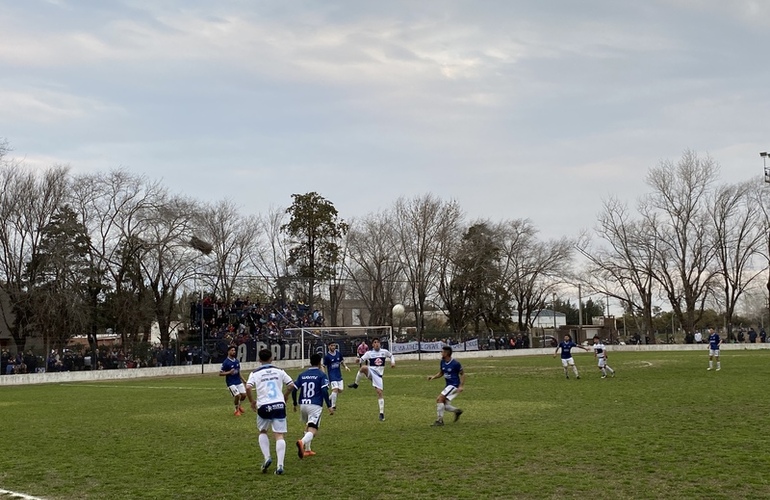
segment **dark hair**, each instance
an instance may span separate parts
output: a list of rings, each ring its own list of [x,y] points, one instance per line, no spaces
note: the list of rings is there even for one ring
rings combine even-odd
[[[272,359],[273,355],[271,351],[267,349],[263,349],[259,351],[259,360],[262,362],[268,362]]]
[[[449,346],[446,346],[442,347],[442,350],[445,351],[451,356],[453,351],[451,347]]]
[[[321,362],[322,357],[319,353],[315,353],[310,356],[310,364],[313,366],[319,366]]]

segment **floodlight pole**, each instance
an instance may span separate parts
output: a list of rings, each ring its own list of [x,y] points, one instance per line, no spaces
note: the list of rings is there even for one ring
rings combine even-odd
[[[763,163],[764,179],[765,183],[770,183],[770,167],[767,166],[767,158],[770,157],[770,153],[766,152],[760,152],[760,155],[763,159]]]

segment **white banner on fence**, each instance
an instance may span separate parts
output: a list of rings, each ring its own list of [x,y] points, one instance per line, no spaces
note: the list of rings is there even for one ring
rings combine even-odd
[[[396,343],[392,346],[391,352],[395,354],[417,352],[419,347],[421,352],[440,352],[445,343],[439,341],[433,342],[425,342],[419,343],[415,341],[414,342]],[[454,351],[462,352],[463,351],[478,351],[478,339],[473,339],[463,343],[457,344],[451,346]]]

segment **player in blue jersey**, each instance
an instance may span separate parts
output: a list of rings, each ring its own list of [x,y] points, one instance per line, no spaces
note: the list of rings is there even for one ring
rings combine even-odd
[[[290,376],[283,370],[272,365],[273,356],[271,350],[263,349],[258,354],[261,366],[251,373],[246,384],[247,395],[253,411],[257,412],[257,427],[259,431],[259,445],[265,459],[261,468],[262,473],[266,473],[272,462],[272,457],[270,451],[270,441],[267,433],[270,426],[274,434],[277,463],[275,474],[281,476],[284,472],[284,462],[286,447],[284,437],[287,431],[286,408],[286,398],[295,386]],[[256,399],[253,393],[256,389]]]
[[[444,426],[443,418],[445,411],[454,412],[454,422],[458,420],[464,411],[451,405],[451,403],[458,394],[464,390],[465,375],[461,364],[456,360],[452,358],[452,349],[449,345],[442,348],[442,353],[439,372],[432,376],[427,377],[429,381],[444,376],[446,385],[437,398],[437,420],[431,425],[436,426]]]
[[[361,366],[356,375],[355,382],[347,387],[356,389],[363,378],[368,378],[371,382],[376,391],[378,397],[379,413],[379,420],[384,422],[384,407],[383,384],[383,378],[386,359],[390,359],[391,368],[395,368],[395,359],[389,351],[380,347],[380,341],[377,337],[372,340],[372,349],[365,352],[360,359]]]
[[[321,361],[321,354],[315,353],[310,356],[311,367],[299,375],[294,382],[296,389],[292,391],[292,398],[295,412],[297,408],[299,399],[300,418],[305,425],[305,433],[302,439],[296,442],[299,458],[316,455],[311,448],[312,441],[319,429],[324,402],[329,409],[330,416],[335,413],[329,397],[329,380],[326,374],[320,369]]]
[[[236,346],[230,346],[228,349],[228,356],[223,362],[218,376],[224,376],[228,389],[233,397],[235,409],[234,415],[239,416],[245,413],[240,403],[246,399],[246,389],[240,373],[240,363],[236,356]]]
[[[722,343],[721,337],[714,331],[710,329],[710,334],[708,339],[709,347],[709,365],[707,369],[708,371],[712,370],[713,365],[712,363],[715,358],[716,360],[716,371],[721,370],[720,353],[720,347]]]
[[[579,373],[571,354],[571,349],[576,347],[588,351],[589,349],[574,342],[569,334],[565,334],[564,339],[557,347],[553,355],[554,358],[561,348],[561,360],[565,376],[569,380],[568,366],[571,366],[577,379],[580,379]]]
[[[338,349],[338,344],[333,342],[328,347],[329,350],[323,359],[323,364],[330,381],[331,395],[331,408],[336,409],[336,404],[338,395],[344,388],[344,383],[341,370],[342,366],[349,372],[349,368],[345,363],[342,354]]]

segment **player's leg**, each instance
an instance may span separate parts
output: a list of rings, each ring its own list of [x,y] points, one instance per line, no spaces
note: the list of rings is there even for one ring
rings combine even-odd
[[[275,441],[277,464],[275,474],[279,475],[283,474],[283,470],[286,448],[285,439],[284,437],[287,431],[287,419],[283,418],[272,419],[272,429],[274,433]]]
[[[714,354],[712,350],[710,350],[709,355],[709,365],[707,369],[707,371],[712,370],[713,366],[713,360]]]
[[[564,372],[566,378],[569,379],[568,368],[568,360],[563,358],[561,360]]]
[[[352,388],[357,388],[360,382],[365,378],[371,378],[370,373],[369,367],[363,364],[359,370],[356,375],[354,383],[348,386]]]
[[[443,421],[444,414],[445,410],[445,404],[446,400],[444,396],[443,392],[436,398],[437,408],[436,407],[437,415],[437,419],[432,426],[442,426],[444,422]]]
[[[270,424],[270,420],[257,416],[257,426],[259,430],[258,442],[262,453],[263,453],[264,461],[261,469],[262,473],[266,473],[269,467],[272,463],[272,457],[271,459],[269,436],[268,438],[267,430]]]
[[[444,393],[445,397],[445,410],[454,413],[455,415],[454,421],[456,422],[464,411],[452,405],[454,399],[458,394],[455,386],[447,386]]]
[[[240,391],[236,385],[231,385],[227,387],[233,398],[234,408],[234,415],[238,416],[242,414],[240,406],[241,399],[240,395]]]
[[[569,358],[568,362],[569,364],[572,368],[575,376],[579,379],[579,373],[573,358]]]
[[[302,444],[304,456],[311,456],[316,454],[312,450],[312,446],[311,444],[313,439],[317,433],[319,427],[323,409],[321,406],[314,405],[309,405],[307,412],[307,423],[305,435],[303,437],[300,441]],[[298,453],[299,451],[299,442],[298,444]]]
[[[718,349],[715,354],[716,364],[716,369],[717,371],[721,370],[720,354]]]

